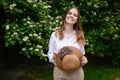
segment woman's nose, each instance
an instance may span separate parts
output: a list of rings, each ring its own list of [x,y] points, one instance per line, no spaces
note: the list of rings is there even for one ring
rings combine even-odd
[[[73,17],[73,14],[71,14],[70,17]]]

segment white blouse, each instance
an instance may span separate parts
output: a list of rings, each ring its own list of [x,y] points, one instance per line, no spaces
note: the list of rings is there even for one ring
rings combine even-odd
[[[81,50],[84,56],[85,52],[84,45],[79,45],[76,41],[76,37],[75,30],[73,34],[69,39],[63,31],[64,38],[61,40],[55,35],[55,32],[52,33],[49,41],[49,49],[47,54],[49,59],[49,62],[53,63],[54,64],[55,64],[55,60],[53,58],[55,48],[56,49],[60,49],[65,46],[73,46]]]

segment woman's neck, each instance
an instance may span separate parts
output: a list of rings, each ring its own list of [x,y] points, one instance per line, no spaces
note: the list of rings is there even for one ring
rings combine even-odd
[[[70,34],[74,32],[73,27],[73,25],[67,25],[66,23],[65,28],[64,32],[67,34]]]

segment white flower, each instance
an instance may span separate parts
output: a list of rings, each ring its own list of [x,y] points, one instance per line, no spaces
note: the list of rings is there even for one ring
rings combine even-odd
[[[115,27],[117,24],[118,23],[114,23]]]
[[[39,34],[40,35],[41,35],[40,31]]]
[[[29,48],[29,50],[33,50],[33,48]]]
[[[49,23],[52,24],[52,22]]]
[[[42,56],[47,57],[47,55],[43,53],[42,54],[41,52]]]
[[[52,30],[51,26],[50,29],[51,30]]]
[[[37,36],[39,35],[35,33],[32,35]]]
[[[31,3],[33,1],[31,0],[27,0],[27,2]]]
[[[31,28],[33,28],[33,25],[30,25]]]
[[[10,4],[10,9],[12,9],[17,5],[14,3],[12,4]]]
[[[14,35],[11,35],[12,38]]]
[[[80,5],[83,5],[81,2]]]
[[[119,38],[119,35],[115,34],[113,37],[113,39]]]
[[[23,49],[22,47],[22,51],[25,51],[26,50],[25,46]]]
[[[8,30],[9,30],[9,25],[6,25],[5,29]]]
[[[120,36],[116,34],[115,33],[114,37],[117,38]]]
[[[38,48],[42,48],[42,46],[41,45],[37,45]]]
[[[46,23],[45,19],[44,21],[42,21],[40,22]]]
[[[33,3],[33,7],[36,7],[38,5],[34,4]]]
[[[23,41],[27,41],[28,40],[28,36],[25,36],[23,39]]]
[[[32,34],[29,34],[29,36],[32,36]]]
[[[24,32],[19,32],[22,34],[24,34]]]
[[[95,8],[99,8],[99,6],[95,4],[94,6]]]
[[[42,7],[45,8],[49,8],[46,6]]]
[[[14,32],[13,35],[17,35],[19,33]]]
[[[51,8],[51,6],[49,4],[48,6],[44,6],[43,8]]]
[[[58,19],[59,19],[63,18],[60,16],[55,17]]]
[[[50,4],[49,6],[48,4],[48,8],[51,8]]]
[[[96,12],[93,12],[94,15],[96,15]]]
[[[17,29],[18,32],[21,30]]]
[[[39,51],[39,49],[35,49],[35,51]]]
[[[36,2],[39,0],[34,0]]]
[[[23,20],[24,21],[26,21],[25,17]]]
[[[26,22],[29,24],[31,24],[31,22],[29,21]]]
[[[16,29],[16,27],[13,27],[13,29]]]
[[[27,20],[30,20],[30,17],[28,15]]]
[[[46,17],[51,18],[51,16],[49,15]]]
[[[119,30],[119,28],[117,27],[114,29]]]
[[[36,38],[41,39],[41,37],[39,36]]]
[[[107,16],[106,15],[105,21],[109,21],[111,19]]]
[[[86,41],[86,45],[89,45],[89,42],[87,38]]]
[[[59,20],[56,20],[56,22],[59,22]]]
[[[53,24],[56,24],[54,21]]]
[[[89,6],[93,4],[91,2],[87,2],[87,3]]]

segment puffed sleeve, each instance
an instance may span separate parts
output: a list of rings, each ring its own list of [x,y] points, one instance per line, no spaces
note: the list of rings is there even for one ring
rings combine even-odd
[[[50,37],[49,43],[49,47],[47,55],[48,55],[49,62],[53,63],[54,65],[55,63],[55,62],[53,58],[54,54],[53,51],[54,53],[55,45],[55,32],[53,32]]]

